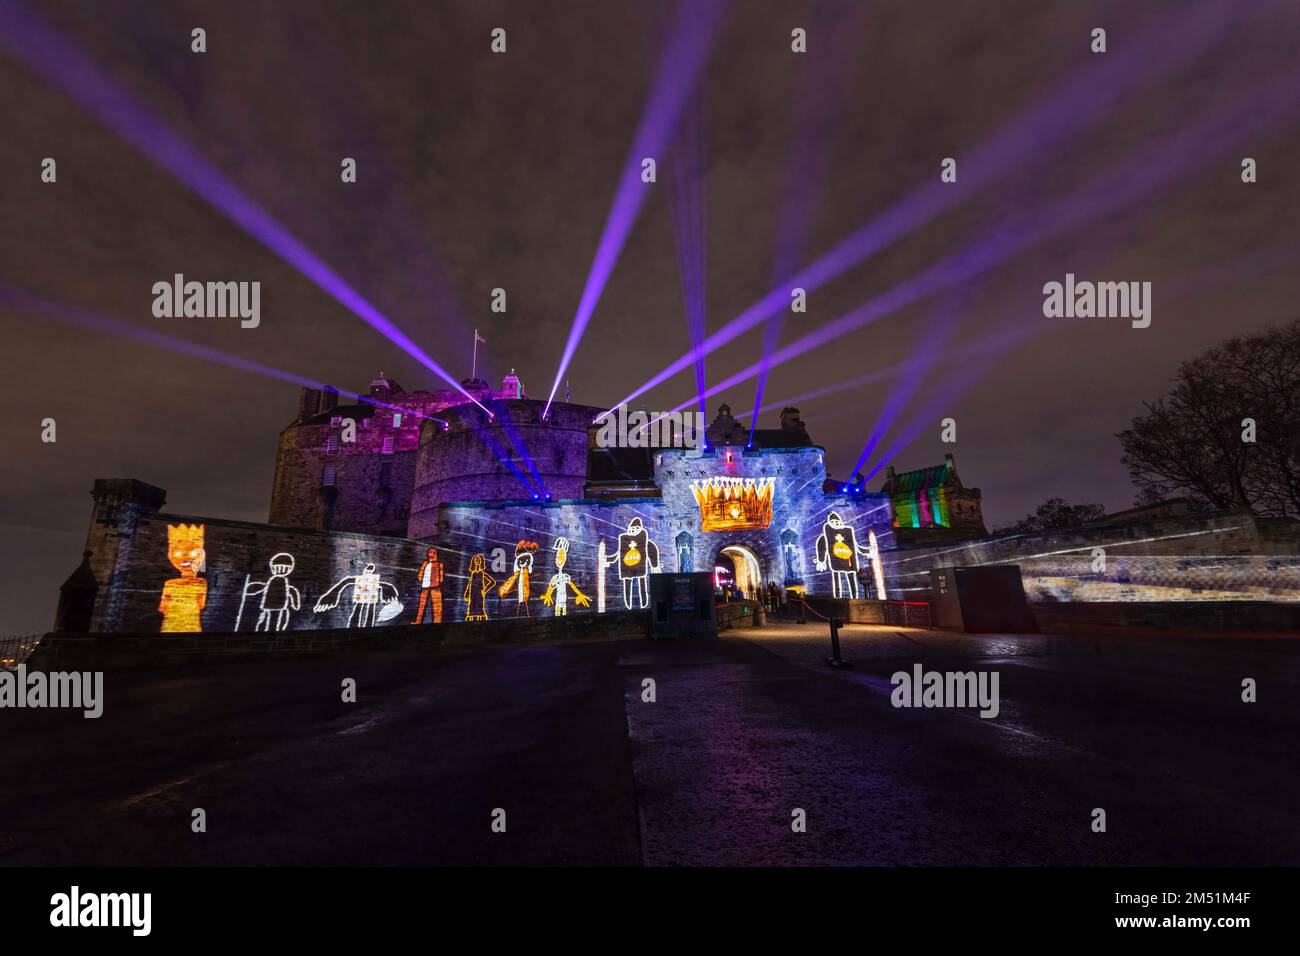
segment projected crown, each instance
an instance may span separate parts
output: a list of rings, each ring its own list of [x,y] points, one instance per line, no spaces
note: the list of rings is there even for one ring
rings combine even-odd
[[[765,528],[772,523],[774,478],[713,477],[702,481],[691,481],[691,488],[701,512],[701,530],[705,532]]]

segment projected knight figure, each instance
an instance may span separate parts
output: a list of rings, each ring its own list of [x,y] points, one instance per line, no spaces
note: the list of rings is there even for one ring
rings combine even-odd
[[[463,598],[466,603],[466,614],[464,618],[465,622],[485,621],[489,620],[486,603],[487,596],[498,583],[487,570],[486,559],[483,554],[476,554],[471,558],[470,571],[464,591]]]
[[[337,607],[342,599],[343,592],[351,588],[352,607],[346,626],[363,628],[387,621],[401,613],[402,608],[395,585],[382,581],[376,570],[376,565],[367,563],[360,574],[344,577],[318,598],[314,609],[317,614]]]
[[[580,607],[589,607],[592,600],[578,589],[564,569],[570,544],[566,538],[558,537],[554,544],[556,569],[557,573],[549,580],[547,589],[540,600],[548,607],[554,604],[554,616],[567,616],[567,593],[570,588],[573,592],[576,604]]]
[[[656,546],[643,526],[641,518],[635,517],[630,520],[626,533],[619,536],[617,552],[604,559],[604,565],[617,563],[620,580],[622,581],[625,607],[629,609],[642,609],[649,606],[648,575],[659,566],[659,554]],[[602,565],[601,572],[603,579],[604,569]]]
[[[534,554],[539,548],[538,543],[524,540],[520,540],[516,546],[513,573],[501,586],[498,593],[504,599],[513,592],[513,596],[517,603],[515,618],[530,616],[529,602],[531,595],[531,576],[534,564]]]
[[[858,583],[859,555],[868,556],[871,552],[857,544],[853,529],[845,524],[837,512],[831,511],[816,544],[816,569],[822,572],[829,571],[833,574],[832,583],[832,595],[837,598],[859,598]]]
[[[160,632],[201,632],[201,614],[206,605],[207,581],[197,576],[205,570],[204,525],[168,524],[167,528],[168,536],[168,560],[180,575],[165,582],[158,610],[163,616]]]
[[[292,610],[300,609],[301,595],[297,588],[291,585],[288,579],[295,566],[295,561],[292,555],[282,552],[273,556],[268,563],[272,575],[264,582],[251,582],[246,576],[235,627],[236,633],[240,630],[246,602],[248,598],[260,595],[259,612],[253,631],[283,631],[287,629]]]

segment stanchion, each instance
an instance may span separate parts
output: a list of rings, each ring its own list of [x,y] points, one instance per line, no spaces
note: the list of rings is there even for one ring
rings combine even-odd
[[[832,653],[832,657],[827,661],[828,665],[834,668],[852,668],[852,663],[842,657],[839,638],[839,628],[843,623],[840,619],[832,617],[829,622]]]

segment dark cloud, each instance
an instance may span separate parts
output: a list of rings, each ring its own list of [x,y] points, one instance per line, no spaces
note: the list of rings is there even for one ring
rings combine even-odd
[[[547,393],[650,82],[668,5],[595,2],[339,3],[45,2],[45,15],[451,369],[467,375],[471,328],[483,329],[494,376],[514,365],[535,397]],[[870,3],[867,16],[846,4],[737,1],[719,37],[706,80],[709,318],[714,329],[767,291],[792,135],[816,135],[808,150],[826,150],[823,179],[804,185],[813,210],[806,256],[824,250],[916,185],[937,177],[939,158],[972,150],[1008,119],[1092,64],[1087,31],[1105,25],[1115,49],[1172,5],[1113,3]],[[1122,508],[1132,497],[1114,437],[1183,360],[1224,337],[1293,316],[1297,130],[1293,126],[1250,145],[1262,182],[1242,187],[1233,161],[1216,163],[1127,211],[1057,238],[956,291],[965,341],[1003,322],[1042,323],[1040,286],[1070,270],[1156,283],[1153,327],[1137,333],[1121,322],[1076,323],[1007,354],[950,411],[961,423],[956,454],[964,480],[983,489],[991,523],[1015,518],[1052,494]],[[232,322],[166,321],[168,332],[306,375],[361,389],[381,367],[411,388],[437,386],[424,370],[19,64],[0,57],[1,282],[152,327],[150,285],[179,271],[196,278],[259,279],[263,284],[263,326],[246,332]],[[2,313],[8,386],[0,506],[4,631],[38,631],[50,622],[57,585],[77,562],[94,477],[133,476],[167,487],[173,508],[264,521],[277,434],[297,408],[293,387],[21,315]],[[1222,96],[1250,110],[1256,90],[1287,65],[1300,21],[1295,13],[1223,30],[1223,41],[1165,81],[1113,105],[1104,123],[1046,163],[976,196],[813,295],[810,312],[786,321],[787,342],[1147,144],[1157,144]],[[570,371],[575,401],[615,402],[687,348],[665,181],[661,181],[630,239]],[[945,345],[919,336],[937,302],[920,303],[773,372],[768,402]],[[842,477],[890,388],[887,382],[804,405],[804,418]],[[834,124],[802,123],[803,70],[832,43],[849,47],[835,67],[840,101]],[[757,331],[708,358],[711,382],[758,358]],[[941,460],[937,424],[898,457],[900,468]],[[671,407],[691,394],[690,371],[644,397],[649,408]],[[808,60],[789,54],[789,29],[812,24]],[[344,187],[337,176],[342,155],[359,159],[361,182]],[[488,55],[489,30],[508,29],[510,53]],[[488,312],[490,289],[509,289],[510,314]],[[37,181],[42,156],[58,158],[58,185]],[[189,30],[207,28],[209,53],[189,53]],[[1175,299],[1173,293],[1214,269],[1221,279]],[[39,421],[57,418],[58,444],[40,444]],[[724,397],[747,416],[753,384]],[[941,365],[918,401],[946,374]]]

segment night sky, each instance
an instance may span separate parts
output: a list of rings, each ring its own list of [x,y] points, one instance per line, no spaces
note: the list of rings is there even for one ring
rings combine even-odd
[[[669,4],[601,2],[163,3],[42,2],[44,16],[459,377],[468,375],[473,327],[487,339],[479,370],[493,381],[515,366],[532,398],[546,398],[670,24]],[[946,401],[959,441],[945,446],[935,420],[894,459],[900,470],[939,463],[952,450],[965,484],[981,488],[989,528],[1018,518],[1050,495],[1122,509],[1134,500],[1114,435],[1162,391],[1180,362],[1223,339],[1296,316],[1300,123],[1292,120],[1172,178],[1139,202],[1038,244],[953,290],[919,302],[774,370],[764,400],[770,403],[921,355],[937,358],[902,417],[921,409],[959,372],[970,388]],[[807,237],[793,252],[805,264],[914,189],[937,183],[941,158],[963,158],[1007,122],[1124,47],[1150,22],[1199,4],[1044,2],[737,2],[722,23],[697,100],[704,112],[709,329],[732,318],[769,291],[782,221],[806,213]],[[22,64],[0,54],[0,283],[361,392],[381,368],[409,389],[444,384]],[[168,489],[168,510],[256,521],[266,520],[278,432],[296,416],[296,387],[22,313],[0,310],[6,395],[0,450],[0,635],[48,630],[60,584],[79,562],[95,477],[135,477]],[[807,315],[787,315],[781,341],[793,340],[1014,219],[1047,207],[1113,164],[1151,153],[1218,104],[1254,110],[1259,88],[1295,67],[1300,7],[1246,22],[1228,13],[1215,43],[1107,107],[1103,120],[990,188],[968,188],[957,205],[811,295]],[[671,216],[668,162],[664,162],[569,371],[574,402],[614,403],[688,349]],[[1153,324],[1139,331],[1121,319],[1044,319],[1042,286],[1074,270],[1081,278],[1153,282]],[[845,477],[896,382],[890,380],[798,404],[835,477]],[[248,331],[231,319],[154,319],[151,286],[180,272],[193,279],[261,281],[262,325]],[[943,352],[1002,328],[1046,332],[995,356],[944,363]],[[756,361],[763,336],[756,330],[708,356],[710,383]],[[695,393],[689,370],[642,398],[647,409],[671,408]],[[755,398],[752,380],[719,397],[747,422]],[[358,159],[359,183],[340,183],[341,157]],[[1090,30],[1106,27],[1110,53],[1090,53]],[[1258,160],[1259,183],[1241,183],[1240,157]],[[489,53],[490,30],[508,30],[508,54]],[[508,289],[509,313],[490,313],[491,289]],[[790,30],[807,28],[809,53],[791,53]],[[208,53],[190,52],[192,27],[207,29]],[[40,161],[57,158],[58,183],[40,182]],[[57,443],[41,443],[41,419],[57,420]]]

